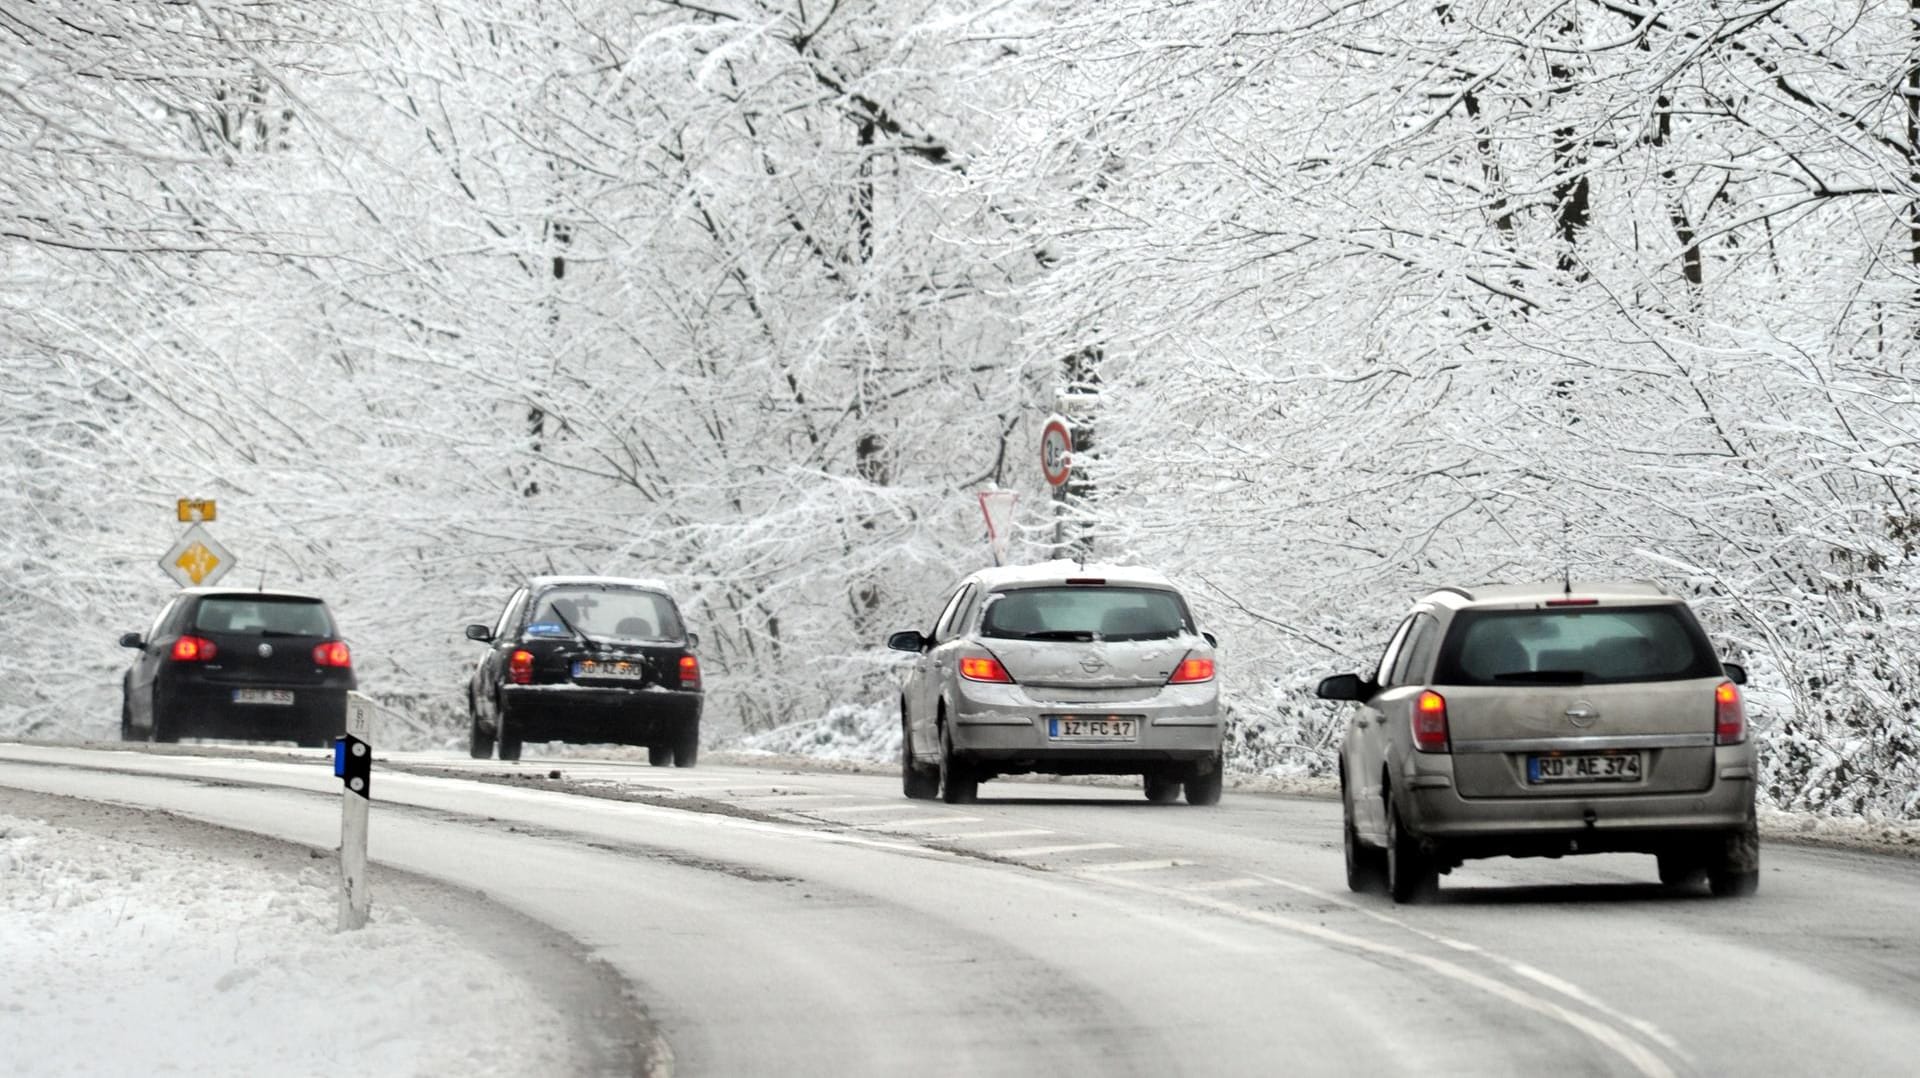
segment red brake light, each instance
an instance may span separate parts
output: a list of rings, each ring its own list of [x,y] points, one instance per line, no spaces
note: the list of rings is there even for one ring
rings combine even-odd
[[[530,684],[532,680],[534,655],[525,649],[518,649],[511,653],[509,660],[509,675],[513,683],[522,685]]]
[[[1412,719],[1412,734],[1416,750],[1423,752],[1446,752],[1449,748],[1449,732],[1445,700],[1438,693],[1428,690],[1421,693],[1416,699]]]
[[[690,653],[682,655],[678,661],[678,667],[680,686],[687,689],[700,687],[701,674],[698,659]]]
[[[1199,683],[1212,680],[1215,675],[1215,662],[1212,658],[1194,657],[1186,657],[1177,667],[1169,680],[1169,684]]]
[[[983,682],[1012,683],[1013,679],[997,659],[989,656],[969,656],[960,659],[960,674],[965,679]]]
[[[312,651],[313,662],[318,666],[327,667],[347,668],[351,666],[351,658],[349,646],[341,641],[331,641],[316,645]]]
[[[170,653],[173,661],[182,662],[199,662],[212,660],[217,653],[216,645],[211,641],[197,636],[183,635],[175,640]]]
[[[1598,600],[1594,598],[1568,598],[1546,600],[1545,605],[1550,607],[1581,606],[1597,605]]]
[[[1066,578],[1065,584],[1074,585],[1102,586],[1106,584],[1105,578],[1082,578]]]
[[[1716,745],[1732,745],[1744,742],[1748,734],[1743,701],[1738,687],[1730,680],[1717,686],[1715,692]]]

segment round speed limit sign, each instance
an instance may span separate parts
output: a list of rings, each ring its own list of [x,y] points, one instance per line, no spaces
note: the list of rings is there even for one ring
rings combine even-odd
[[[1045,479],[1052,486],[1061,486],[1067,482],[1071,464],[1072,442],[1066,422],[1060,417],[1051,418],[1043,429],[1041,441],[1041,462]]]

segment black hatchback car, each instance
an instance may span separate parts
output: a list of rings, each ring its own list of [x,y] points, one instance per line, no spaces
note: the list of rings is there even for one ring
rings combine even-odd
[[[647,746],[651,764],[693,767],[697,762],[703,695],[696,634],[687,631],[672,595],[659,583],[612,577],[550,576],[533,578],[511,596],[494,624],[468,624],[466,637],[492,645],[471,676],[468,688],[471,757],[486,760],[498,749],[500,760],[518,760],[525,742],[560,741]]]
[[[176,743],[182,736],[292,741],[306,747],[322,747],[343,729],[346,692],[357,687],[349,651],[326,604],[317,597],[287,592],[192,587],[173,596],[146,633],[128,632],[118,642],[139,652],[123,679],[122,739]]]

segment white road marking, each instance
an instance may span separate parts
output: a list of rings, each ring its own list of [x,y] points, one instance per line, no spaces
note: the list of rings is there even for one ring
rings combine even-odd
[[[1121,844],[1097,842],[1077,844],[1028,847],[991,851],[997,855],[1005,857],[1024,857],[1041,856],[1062,853],[1124,848]]]
[[[1194,862],[1172,858],[1168,859],[1105,863],[1083,867],[1078,871],[1096,873],[1117,873],[1161,870],[1193,865]]]
[[[899,811],[910,806],[897,803],[878,804],[851,806],[829,806],[824,810],[840,813],[862,813]]]
[[[959,823],[979,821],[983,818],[970,816],[929,816],[885,821],[877,823],[857,825],[858,830],[885,830],[901,828],[912,828],[949,825]]]
[[[1571,1010],[1551,1000],[1497,980],[1443,959],[1369,940],[1271,912],[1243,907],[1227,900],[1209,897],[1195,887],[1184,888],[1160,886],[1123,876],[1101,875],[1078,867],[1071,875],[1112,886],[1172,898],[1333,944],[1410,963],[1568,1025],[1621,1056],[1646,1078],[1675,1078],[1673,1071],[1658,1055],[1619,1028]],[[1456,943],[1321,890],[1275,877],[1262,876],[1259,881],[1290,889],[1367,915],[1442,944]],[[1577,988],[1568,996],[1673,1051],[1680,1052],[1670,1037],[1645,1022],[1599,1004]],[[1488,954],[1517,974],[1528,976],[1521,964]],[[1560,989],[1539,978],[1529,977],[1547,988]],[[1481,951],[1468,943],[1454,949]]]
[[[1012,830],[959,832],[951,834],[925,836],[930,838],[947,839],[982,839],[1039,836],[1057,833],[1047,829],[1010,829]]]
[[[857,799],[857,795],[771,792],[762,794],[740,795],[739,800],[778,800],[782,802],[833,800],[848,800]]]

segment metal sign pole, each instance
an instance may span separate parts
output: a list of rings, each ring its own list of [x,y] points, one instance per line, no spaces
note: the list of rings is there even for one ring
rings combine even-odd
[[[340,850],[341,887],[337,931],[360,929],[367,923],[371,906],[368,876],[368,830],[372,754],[371,750],[373,703],[370,698],[356,691],[347,693],[345,723],[346,733],[335,739],[334,772],[343,782],[342,828]]]

